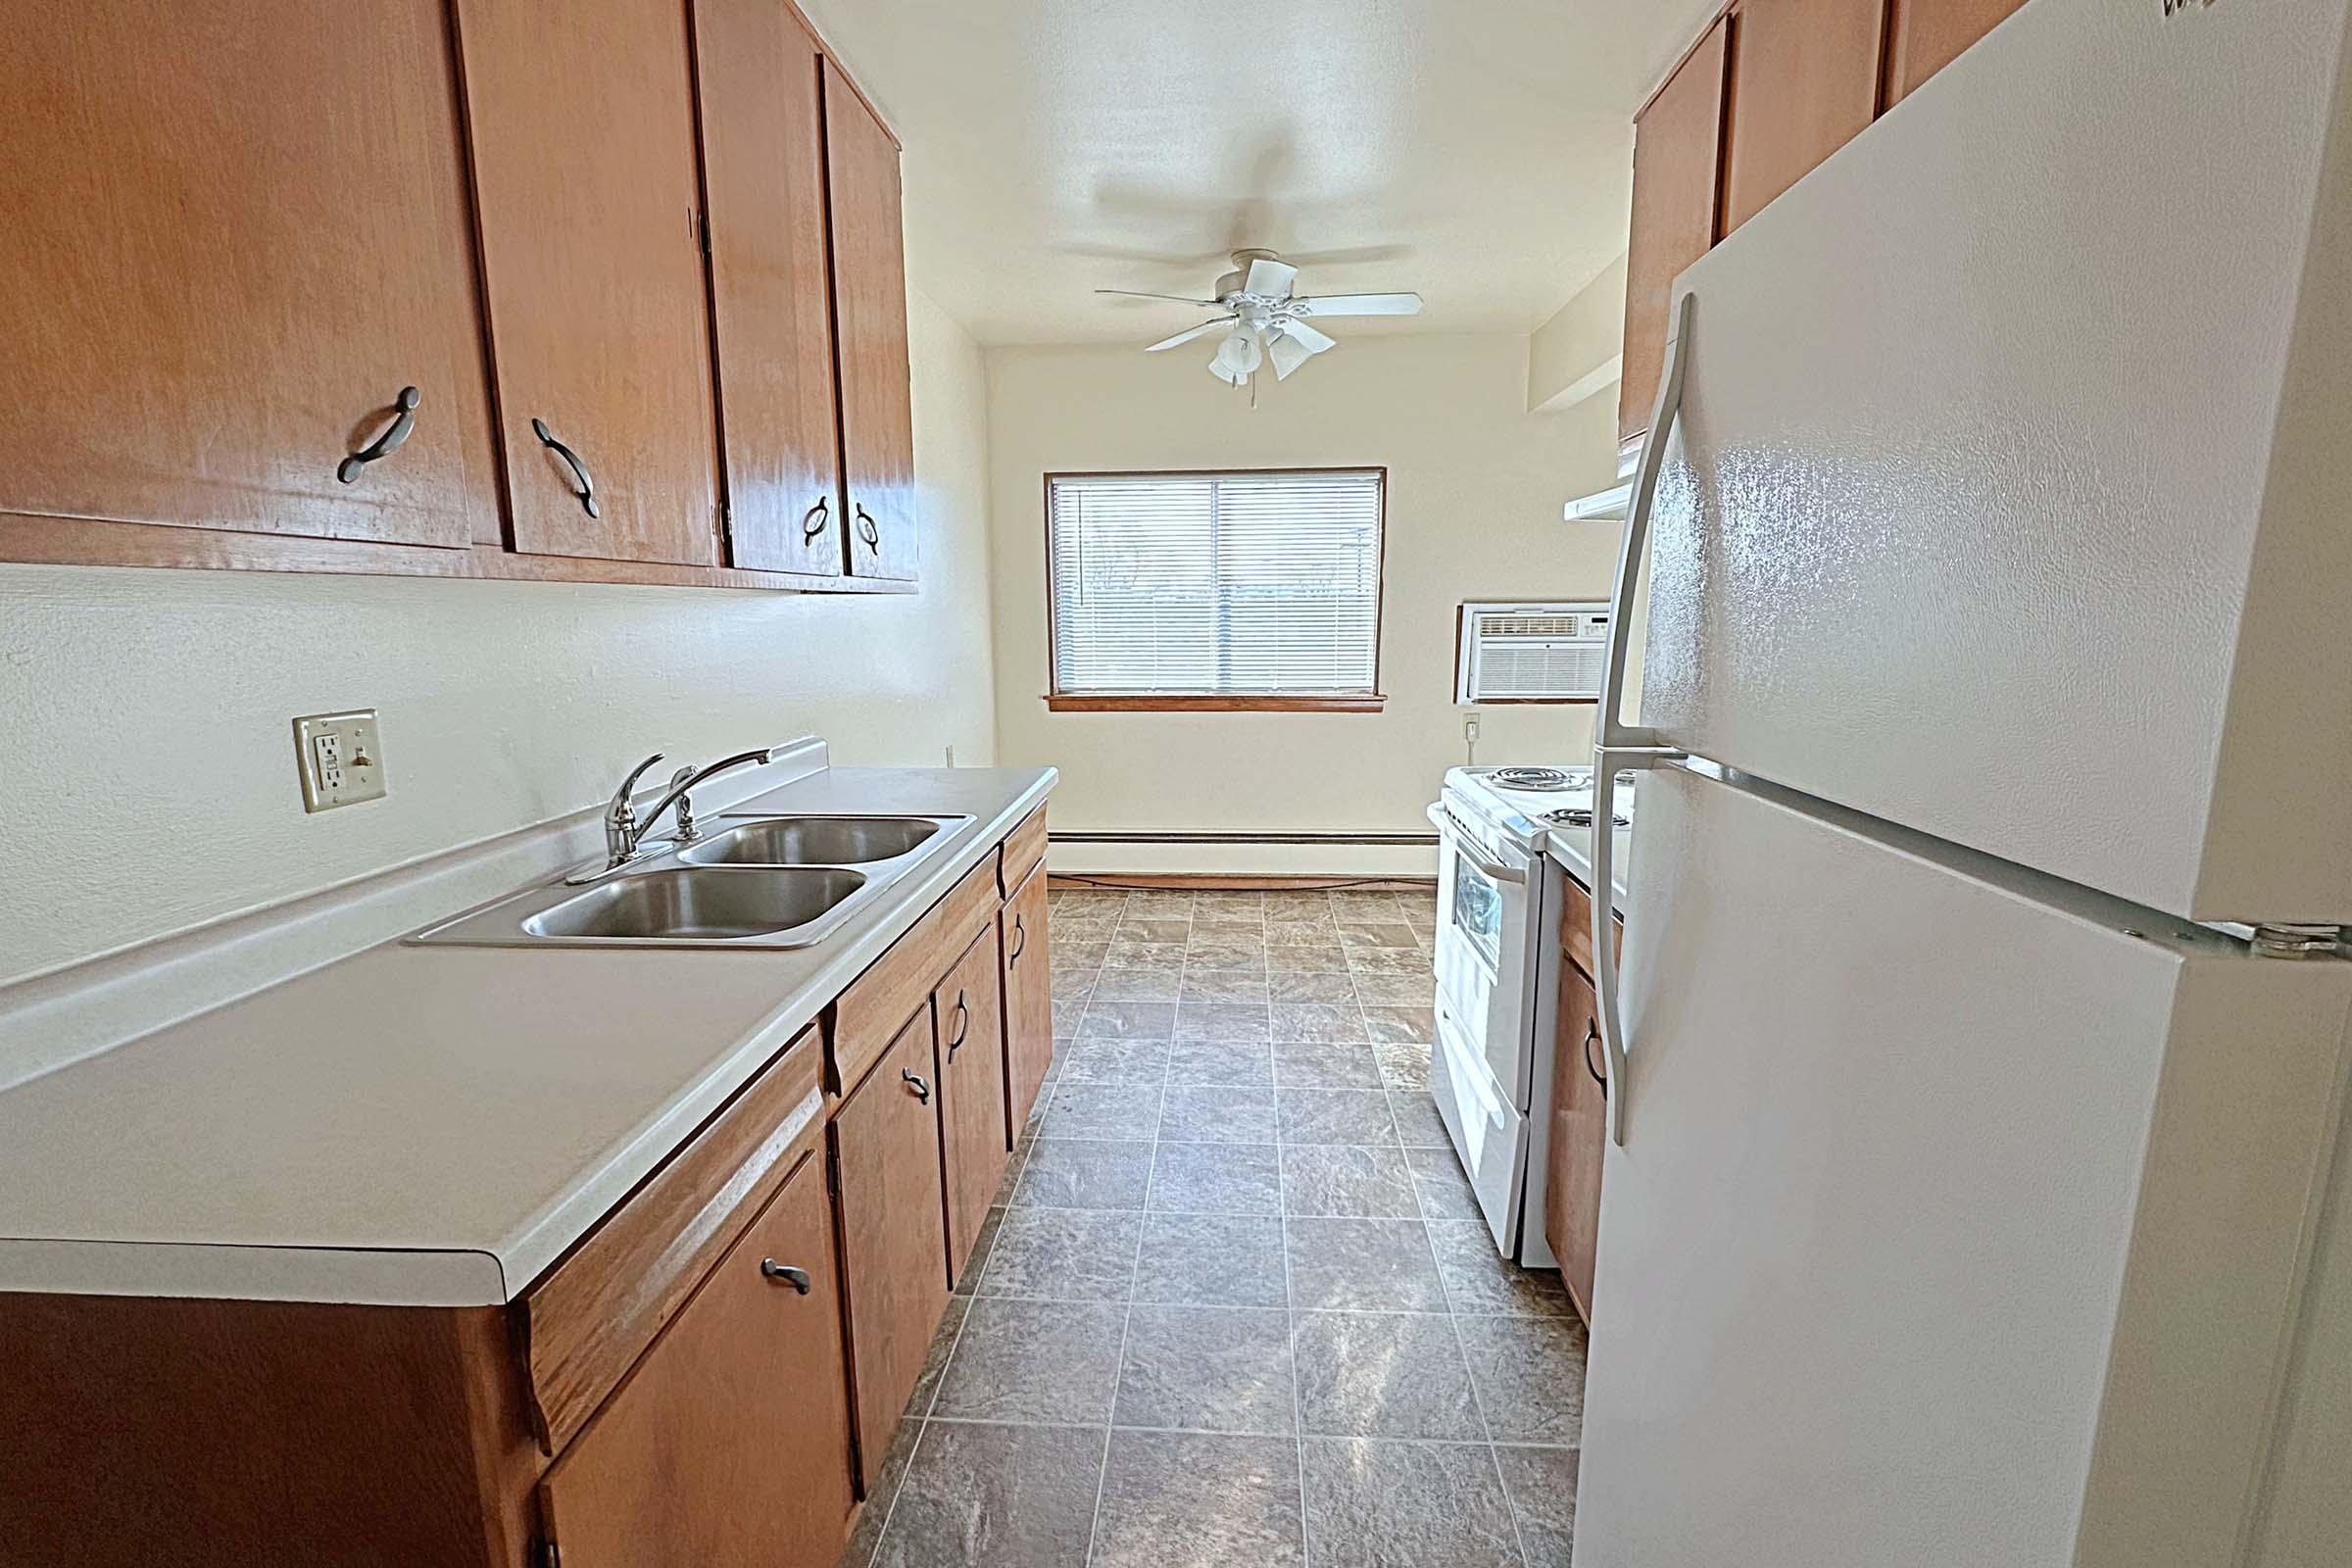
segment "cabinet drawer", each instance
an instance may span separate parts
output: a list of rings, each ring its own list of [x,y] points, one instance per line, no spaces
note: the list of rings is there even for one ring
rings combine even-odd
[[[1046,807],[1040,806],[1007,836],[1001,849],[1000,896],[1008,900],[1043,860],[1047,848]]]
[[[853,1090],[917,1008],[925,1005],[932,990],[993,917],[999,903],[997,858],[993,852],[976,865],[902,938],[845,990],[836,1004],[829,1092],[839,1097]]]
[[[532,1413],[544,1451],[562,1449],[684,1302],[803,1152],[816,1146],[822,1105],[818,1083],[821,1049],[811,1027],[521,1298]]]
[[[1592,929],[1592,902],[1590,894],[1574,877],[1568,877],[1565,883],[1560,940],[1562,949],[1572,963],[1589,976],[1594,973]],[[1623,917],[1613,917],[1612,924],[1617,936],[1617,948],[1622,951]]]

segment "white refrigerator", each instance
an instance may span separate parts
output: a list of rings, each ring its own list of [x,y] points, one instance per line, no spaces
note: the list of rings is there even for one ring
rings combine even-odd
[[[2352,1152],[2344,1130],[2352,975],[2337,929],[2352,918],[2352,104],[2344,0],[2035,0],[1690,269],[1621,572],[1618,627],[1646,581],[1640,728],[1618,716],[1626,654],[1615,650],[1599,769],[1647,768],[1631,842],[1624,967],[1601,1005],[1612,1082],[1574,1553],[1579,1568],[2200,1568],[2352,1564]]]

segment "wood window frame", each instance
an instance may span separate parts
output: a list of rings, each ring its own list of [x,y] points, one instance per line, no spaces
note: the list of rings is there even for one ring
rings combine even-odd
[[[1048,621],[1048,691],[1042,699],[1052,712],[1290,712],[1379,713],[1388,702],[1380,683],[1386,600],[1387,505],[1390,474],[1385,463],[1276,466],[1069,470],[1047,470],[1041,476],[1041,509],[1044,538],[1044,585]],[[1058,628],[1054,606],[1052,494],[1056,479],[1197,479],[1222,475],[1362,474],[1378,475],[1372,687],[1362,692],[1192,692],[1068,693],[1058,687]]]

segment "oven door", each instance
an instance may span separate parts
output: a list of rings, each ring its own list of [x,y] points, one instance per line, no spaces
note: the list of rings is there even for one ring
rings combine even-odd
[[[1435,949],[1438,1012],[1454,1020],[1458,1046],[1477,1052],[1502,1095],[1522,1113],[1528,1111],[1532,1083],[1535,912],[1540,893],[1541,862],[1515,846],[1483,842],[1439,804],[1429,813],[1440,834],[1439,918]]]

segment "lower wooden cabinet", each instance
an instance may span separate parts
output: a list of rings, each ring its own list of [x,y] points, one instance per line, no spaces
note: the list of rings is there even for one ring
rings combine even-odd
[[[830,1127],[837,1179],[843,1265],[846,1273],[861,1492],[871,1490],[950,1298],[942,1172],[943,1145],[931,1011],[927,1004],[910,1017],[871,1072],[848,1097]]]
[[[1052,1062],[1053,1047],[1051,976],[1049,972],[1048,887],[1046,870],[1041,860],[1018,885],[1000,914],[1000,946],[1004,960],[1004,1006],[1008,1136],[1016,1139],[1032,1111]]]
[[[806,1156],[619,1389],[540,1481],[541,1527],[565,1568],[638,1568],[651,1563],[768,1564],[778,1568],[830,1568],[853,1507],[849,1418],[832,1220],[820,1155]]]
[[[1005,1063],[1000,964],[996,921],[989,922],[932,995],[932,1011],[938,1044],[949,1255],[951,1279],[960,1279],[1007,1164],[1009,1144],[1006,1127]]]
[[[523,1564],[821,1568],[836,1561],[858,1496],[869,1496],[950,1299],[952,1272],[971,1250],[1052,1051],[1041,818],[1034,815],[977,863],[804,1030],[548,1269],[502,1306],[435,1308],[0,1294],[0,1408],[17,1419],[0,1502],[0,1558],[8,1563],[261,1568],[357,1560],[509,1568]]]
[[[1592,981],[1571,962],[1562,962],[1557,1011],[1555,1063],[1549,1119],[1544,1233],[1558,1260],[1562,1278],[1581,1315],[1591,1324],[1603,1156],[1606,1143],[1605,1054],[1600,1049],[1595,996]]]

